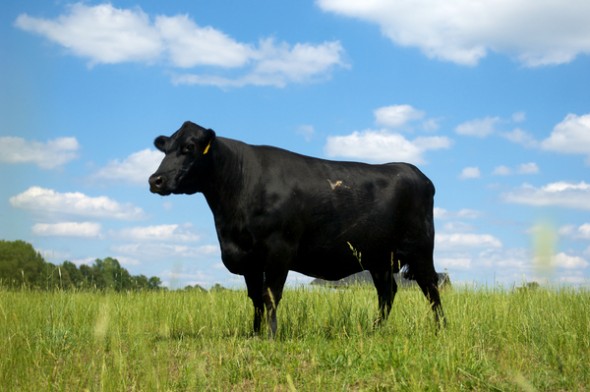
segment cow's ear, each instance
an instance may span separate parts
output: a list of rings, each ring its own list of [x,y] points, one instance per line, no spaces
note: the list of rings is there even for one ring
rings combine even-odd
[[[216,136],[215,132],[211,129],[206,129],[204,133],[205,137],[203,141],[204,147],[202,151],[203,155],[206,155],[210,150],[212,144],[216,137]]]
[[[169,138],[165,136],[158,136],[154,141],[154,146],[160,151],[165,153],[166,151],[166,146],[168,143]]]

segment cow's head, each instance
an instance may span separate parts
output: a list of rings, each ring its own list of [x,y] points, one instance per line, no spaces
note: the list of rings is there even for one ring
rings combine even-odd
[[[215,131],[203,128],[191,122],[185,122],[180,129],[170,137],[160,136],[155,139],[154,144],[157,149],[165,153],[165,156],[156,172],[149,177],[150,191],[161,195],[178,194],[192,194],[202,190],[202,183],[208,172],[211,164],[210,151],[215,138]]]

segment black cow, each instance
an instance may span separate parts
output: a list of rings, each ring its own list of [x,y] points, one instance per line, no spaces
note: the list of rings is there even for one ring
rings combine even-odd
[[[233,273],[245,276],[248,294],[254,304],[254,332],[259,333],[265,308],[271,336],[276,333],[276,311],[289,270],[328,280],[337,280],[362,270],[370,271],[377,291],[379,303],[378,323],[388,318],[397,289],[393,274],[403,268],[407,278],[415,280],[431,303],[437,322],[444,319],[437,284],[437,276],[433,264],[434,229],[433,222],[433,198],[435,189],[431,181],[413,165],[402,163],[375,165],[352,162],[338,162],[309,157],[274,147],[249,145],[239,141],[215,136],[215,131],[186,121],[171,137],[161,136],[155,139],[154,146],[166,154],[159,168],[149,179],[151,192],[162,195],[203,193],[213,214],[224,265]]]

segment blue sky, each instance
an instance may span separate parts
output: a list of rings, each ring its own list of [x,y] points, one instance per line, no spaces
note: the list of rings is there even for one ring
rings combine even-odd
[[[95,258],[116,257],[133,274],[157,275],[171,288],[188,284],[242,286],[242,278],[228,273],[221,263],[212,217],[202,195],[161,197],[149,193],[147,179],[163,157],[151,144],[159,134],[172,134],[186,119],[214,129],[220,135],[256,144],[274,145],[321,158],[374,162],[405,161],[417,164],[437,185],[435,268],[449,273],[455,282],[510,286],[533,280],[558,284],[587,285],[590,280],[590,99],[590,5],[587,1],[533,0],[442,3],[434,0],[420,2],[329,0],[286,2],[250,1],[127,1],[70,3],[62,0],[21,2],[10,0],[0,4],[0,174],[0,239],[29,241],[51,262],[91,263]],[[292,273],[290,282],[309,281]]]

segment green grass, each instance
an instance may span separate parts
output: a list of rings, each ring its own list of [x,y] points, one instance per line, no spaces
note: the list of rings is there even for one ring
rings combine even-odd
[[[279,311],[279,330],[275,341],[251,336],[252,306],[244,291],[201,292],[87,293],[10,291],[0,290],[0,389],[8,391],[83,391],[282,390],[286,391],[393,390],[473,390],[530,391],[587,390],[590,386],[590,292],[570,289],[538,290],[519,292],[485,289],[443,291],[442,298],[449,325],[437,333],[426,299],[416,289],[398,292],[390,319],[382,328],[373,329],[373,320],[377,313],[376,296],[373,288],[355,288],[341,291],[293,289],[286,290]]]

